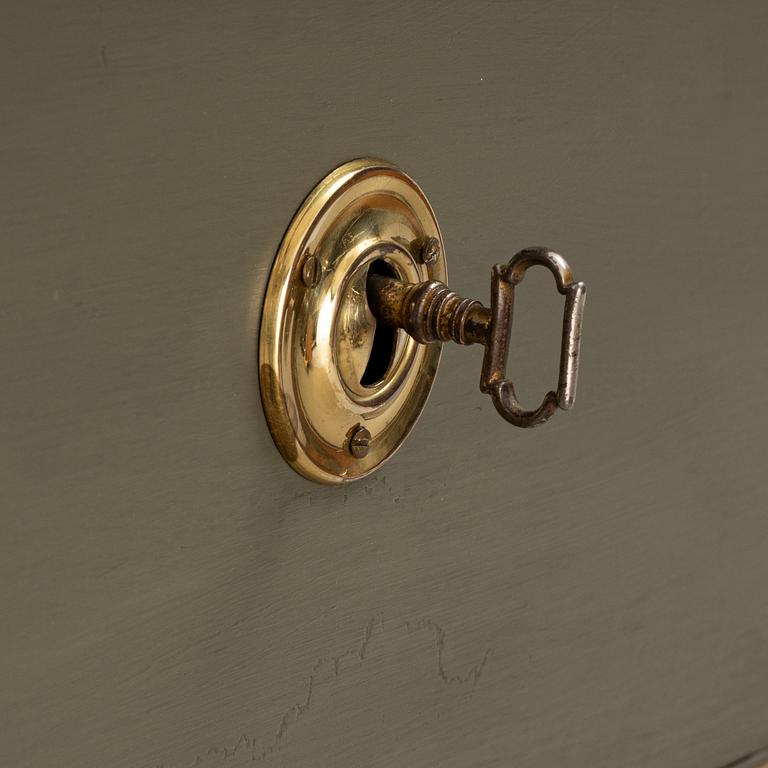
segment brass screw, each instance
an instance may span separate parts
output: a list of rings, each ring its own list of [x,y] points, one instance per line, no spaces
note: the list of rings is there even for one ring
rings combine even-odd
[[[307,254],[302,265],[301,276],[303,282],[306,287],[311,288],[316,286],[319,280],[320,274],[320,265],[318,259],[313,255]]]
[[[368,454],[371,438],[371,434],[367,428],[358,425],[352,430],[348,443],[349,451],[355,458],[360,459],[364,458]]]
[[[436,262],[439,257],[441,248],[438,238],[432,237],[427,238],[422,247],[420,255],[423,263],[428,264]]]

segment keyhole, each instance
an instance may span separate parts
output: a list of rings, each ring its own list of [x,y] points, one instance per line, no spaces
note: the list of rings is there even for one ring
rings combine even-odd
[[[369,359],[360,381],[361,385],[368,387],[376,386],[383,380],[393,360],[396,346],[397,334],[397,329],[377,321]],[[395,278],[399,277],[395,271],[383,260],[375,260],[370,264],[369,273]]]

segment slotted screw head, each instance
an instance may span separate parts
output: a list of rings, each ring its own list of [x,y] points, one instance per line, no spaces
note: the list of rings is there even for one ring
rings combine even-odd
[[[354,457],[359,459],[363,458],[368,454],[371,438],[371,434],[367,428],[358,426],[353,431],[349,439],[349,451]]]
[[[318,259],[314,256],[310,254],[307,254],[302,265],[301,275],[304,285],[309,288],[312,288],[316,286],[319,280],[320,272],[320,265]]]
[[[428,237],[424,243],[421,250],[421,259],[423,263],[428,264],[436,262],[439,257],[441,248],[438,238],[432,237]]]

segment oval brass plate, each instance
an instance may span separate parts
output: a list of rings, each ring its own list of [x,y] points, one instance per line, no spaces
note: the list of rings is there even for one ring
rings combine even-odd
[[[447,280],[442,239],[435,216],[423,192],[406,174],[384,161],[367,158],[348,162],[330,173],[310,194],[293,219],[283,239],[271,271],[262,314],[259,354],[261,397],[271,433],[280,452],[296,471],[314,481],[339,484],[364,477],[386,461],[398,448],[417,420],[432,386],[441,353],[441,344],[420,345],[402,331],[378,329],[366,302],[365,288],[368,269],[378,269],[408,281]],[[360,458],[354,457],[349,444],[351,435],[362,426],[371,433],[367,453]],[[436,261],[422,264],[419,245],[432,236],[442,244]]]

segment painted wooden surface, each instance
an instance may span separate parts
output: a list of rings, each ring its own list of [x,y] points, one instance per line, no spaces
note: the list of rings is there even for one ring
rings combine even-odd
[[[766,488],[768,209],[768,7],[762,2],[325,2],[16,2],[5,3],[0,29],[2,278],[0,282],[0,723],[0,765],[26,767],[412,766],[714,768],[768,743],[768,492]],[[311,186],[337,163],[365,154],[382,156],[406,168],[429,193],[446,237],[451,285],[466,295],[487,296],[490,265],[526,245],[544,243],[562,252],[590,286],[577,408],[538,431],[512,430],[478,391],[480,349],[449,349],[422,421],[397,456],[375,477],[343,490],[312,486],[286,468],[270,440],[260,408],[254,359],[259,310],[271,259],[291,215]],[[560,302],[547,275],[532,273],[521,290],[514,358],[521,396],[533,405],[555,377]]]

